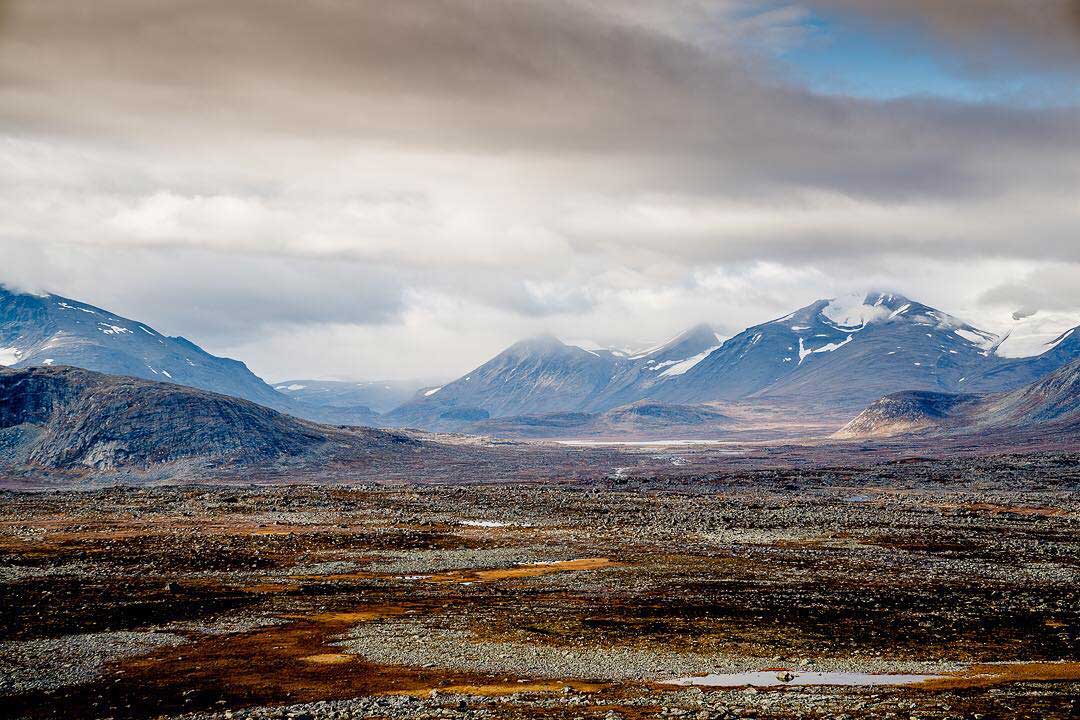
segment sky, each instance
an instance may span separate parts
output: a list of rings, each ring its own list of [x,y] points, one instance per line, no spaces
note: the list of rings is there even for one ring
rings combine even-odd
[[[231,0],[0,0],[0,284],[85,300],[241,360],[265,378],[386,379],[456,377],[518,339],[544,332],[600,344],[647,345],[704,320],[728,335],[821,298],[872,289],[900,292],[1000,333],[1017,313],[1050,327],[1080,314],[1080,0],[464,0]]]

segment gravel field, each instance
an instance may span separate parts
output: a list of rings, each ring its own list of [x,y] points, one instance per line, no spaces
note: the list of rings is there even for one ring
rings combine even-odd
[[[0,717],[23,718],[762,718],[1070,718],[1080,695],[1080,484],[1076,456],[1043,454],[954,461],[919,460],[878,466],[667,477],[621,475],[599,485],[166,487],[0,494]],[[775,680],[762,687],[676,687],[666,680],[758,671]],[[796,684],[823,672],[875,674],[874,686]],[[889,674],[933,675],[926,683],[891,684]]]

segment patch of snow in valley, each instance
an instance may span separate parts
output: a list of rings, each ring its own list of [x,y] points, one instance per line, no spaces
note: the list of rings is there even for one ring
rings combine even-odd
[[[274,390],[283,391],[287,391],[292,392],[302,390],[306,388],[305,385],[293,383],[295,384],[276,386]]]
[[[424,394],[425,397],[429,397],[435,394],[443,388],[441,386],[425,391]]]

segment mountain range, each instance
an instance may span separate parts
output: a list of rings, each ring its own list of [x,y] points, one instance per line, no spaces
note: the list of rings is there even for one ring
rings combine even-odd
[[[1036,357],[1001,357],[994,351],[1002,338],[941,311],[896,294],[871,293],[856,300],[821,300],[778,319],[754,326],[726,340],[707,326],[697,326],[667,343],[635,355],[608,350],[590,350],[566,344],[549,335],[520,342],[459,379],[424,393],[384,417],[392,424],[447,430],[491,426],[491,420],[528,416],[531,426],[543,426],[538,416],[553,414],[553,421],[563,423],[565,413],[596,414],[641,401],[681,406],[715,403],[748,403],[788,408],[793,415],[807,416],[824,413],[855,413],[882,396],[900,390],[985,393],[1000,392],[1026,385],[1080,356],[1080,333],[1074,328],[1047,344]]]
[[[212,355],[185,338],[164,336],[149,325],[63,296],[15,293],[0,287],[0,364],[18,368],[64,365],[192,387],[242,398],[297,417],[329,424],[401,427],[522,437],[588,437],[663,433],[667,430],[712,437],[738,429],[746,408],[770,408],[792,420],[840,418],[835,427],[881,397],[901,391],[959,394],[1002,393],[1030,384],[1080,357],[1080,331],[1071,328],[1027,357],[1003,357],[997,350],[1009,336],[997,336],[944,312],[894,293],[873,293],[855,298],[825,299],[725,338],[709,325],[696,325],[665,343],[640,351],[572,345],[548,334],[517,342],[485,363],[449,383],[417,390],[417,383],[351,383],[297,379],[269,386],[239,361]]]

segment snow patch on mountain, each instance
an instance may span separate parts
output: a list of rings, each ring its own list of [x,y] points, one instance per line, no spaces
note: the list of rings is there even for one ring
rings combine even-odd
[[[0,366],[11,366],[18,362],[21,352],[18,348],[12,347],[0,348]]]
[[[697,355],[675,363],[660,374],[660,377],[670,377],[684,374],[695,366],[707,357],[713,352],[721,347],[722,343],[718,345],[709,348]]]
[[[999,339],[998,336],[981,331],[963,328],[959,328],[952,331],[958,336],[966,340],[972,344],[983,349],[985,351],[992,349]]]
[[[90,314],[96,315],[98,314],[96,311],[81,307],[78,307],[65,302],[58,302],[56,307],[66,310],[74,310],[79,311]],[[52,297],[50,296],[44,296],[47,297]]]
[[[883,304],[891,299],[891,295],[878,295],[869,305],[867,301],[873,297],[868,296],[849,294],[831,300],[821,311],[822,315],[837,326],[844,328],[860,328],[873,322],[890,318],[890,309]]]
[[[819,348],[813,349],[805,347],[805,342],[803,338],[799,338],[799,364],[801,366],[806,357],[816,353],[823,353],[832,352],[850,343],[854,338],[854,333],[847,336],[843,341],[839,342],[829,343]]]
[[[995,355],[1006,358],[1022,358],[1036,356],[1054,348],[1072,330],[1080,325],[1080,316],[1071,313],[1037,312],[1016,320],[1011,317],[1000,320],[998,326],[1003,328],[1004,339],[996,346]]]

